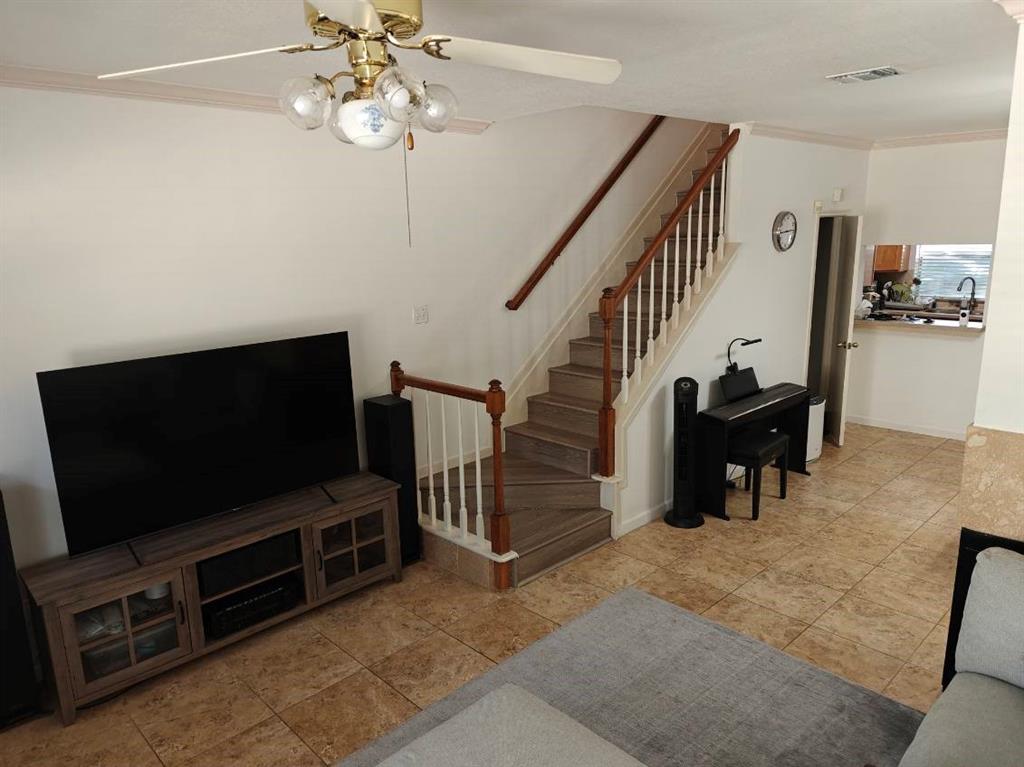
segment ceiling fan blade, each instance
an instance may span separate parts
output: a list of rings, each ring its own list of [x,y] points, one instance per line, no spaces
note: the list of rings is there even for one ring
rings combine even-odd
[[[374,35],[382,35],[385,30],[374,5],[366,0],[303,0],[306,25],[313,29],[320,18],[325,17],[331,21],[342,25],[356,32],[362,32]]]
[[[621,63],[614,59],[583,55],[445,35],[431,35],[428,39],[437,41],[440,57],[456,61],[601,84],[612,84],[621,73]],[[427,47],[427,52],[436,55]]]
[[[128,78],[147,73],[221,61],[292,50],[301,50],[309,44],[293,44],[220,56],[137,69],[98,75],[99,80]]]

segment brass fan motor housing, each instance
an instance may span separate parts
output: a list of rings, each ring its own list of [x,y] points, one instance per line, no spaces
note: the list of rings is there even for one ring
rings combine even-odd
[[[373,4],[376,8],[385,29],[398,39],[407,39],[412,37],[420,31],[423,25],[422,4],[421,0],[374,0]]]
[[[377,0],[373,3],[385,31],[398,39],[408,39],[417,34],[423,26],[422,5],[421,0]],[[315,5],[316,0],[306,0],[304,4],[306,23],[316,36],[334,39],[349,37],[368,37],[360,30],[352,29],[344,24],[332,19]]]

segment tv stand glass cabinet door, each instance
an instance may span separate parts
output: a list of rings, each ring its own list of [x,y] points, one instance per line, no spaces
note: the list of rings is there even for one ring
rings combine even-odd
[[[313,523],[313,538],[318,598],[351,590],[385,572],[394,572],[396,579],[400,577],[400,555],[397,549],[397,522],[393,496],[384,500],[324,518]]]
[[[61,624],[76,698],[84,698],[124,680],[192,652],[181,571],[133,585],[118,592],[70,604],[60,609]]]

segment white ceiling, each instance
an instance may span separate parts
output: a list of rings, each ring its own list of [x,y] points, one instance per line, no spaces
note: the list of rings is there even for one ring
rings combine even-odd
[[[990,0],[630,0],[424,0],[425,33],[444,33],[620,58],[624,74],[613,86],[597,86],[434,60],[417,52],[398,52],[399,61],[425,78],[448,84],[460,98],[462,116],[492,120],[584,104],[722,122],[756,121],[800,130],[874,139],[1006,128],[1018,25]],[[91,74],[307,41],[300,0],[2,0],[0,47],[3,64]],[[345,69],[341,53],[329,52],[229,61],[149,76],[151,80],[273,96],[287,77]],[[824,81],[825,74],[890,64],[906,73],[891,80],[845,85]]]

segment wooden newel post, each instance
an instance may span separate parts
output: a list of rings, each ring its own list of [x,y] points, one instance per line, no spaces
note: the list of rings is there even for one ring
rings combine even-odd
[[[615,318],[616,304],[614,296],[615,290],[609,287],[604,289],[599,306],[599,313],[603,323],[602,396],[602,406],[599,412],[599,469],[601,474],[606,477],[614,475],[615,466],[614,451],[615,412],[612,406],[612,342],[613,322]]]
[[[391,391],[394,396],[400,396],[404,388],[404,380],[403,382],[404,372],[398,361],[393,361],[390,366],[390,373]]]
[[[502,416],[505,410],[505,393],[502,389],[500,381],[496,379],[490,381],[485,401],[485,409],[491,415],[492,429],[492,457],[494,502],[490,523],[491,551],[496,554],[505,554],[511,550],[510,527],[504,504],[503,457],[502,452]],[[511,576],[510,563],[495,564],[494,571],[495,588],[502,590],[511,587]]]

